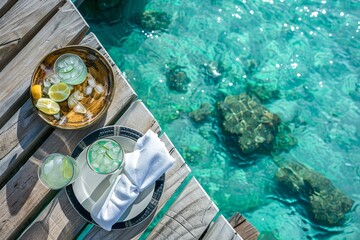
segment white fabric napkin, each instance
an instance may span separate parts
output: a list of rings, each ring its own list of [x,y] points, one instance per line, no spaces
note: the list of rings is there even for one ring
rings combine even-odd
[[[125,163],[123,173],[118,176],[112,185],[95,204],[91,210],[91,218],[105,230],[110,231],[112,227],[123,214],[126,210],[136,199],[140,192],[147,188],[166,172],[173,164],[175,160],[169,153],[164,144],[155,133],[150,130],[149,129],[145,135],[138,139],[133,152],[125,154]]]

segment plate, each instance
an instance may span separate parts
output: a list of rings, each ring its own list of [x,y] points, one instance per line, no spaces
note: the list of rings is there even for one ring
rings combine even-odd
[[[66,192],[69,199],[75,210],[87,221],[97,225],[95,221],[91,218],[90,211],[95,202],[106,190],[120,172],[110,175],[105,175],[97,174],[91,171],[86,162],[86,152],[89,145],[99,139],[106,138],[110,138],[120,143],[126,153],[133,151],[137,139],[143,135],[136,130],[129,128],[115,125],[106,127],[96,130],[88,135],[78,143],[71,156],[77,160],[80,170],[80,175],[76,181],[73,184],[66,187]],[[162,194],[164,186],[165,174],[163,174],[155,183],[140,193],[134,203],[130,206],[117,223],[113,225],[112,229],[123,229],[135,226],[147,219],[156,208]]]

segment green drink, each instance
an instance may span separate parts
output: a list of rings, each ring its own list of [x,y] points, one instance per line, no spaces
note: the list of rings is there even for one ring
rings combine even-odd
[[[70,184],[75,181],[79,174],[79,169],[76,163],[75,159],[58,153],[54,153],[49,155],[43,162],[39,167],[38,174],[39,178],[43,184],[47,187],[51,189],[60,189]]]
[[[88,73],[87,68],[85,64],[81,58],[74,54],[68,53],[63,55],[62,55],[55,61],[54,68],[56,74],[62,83],[63,82],[67,84],[74,85],[76,85],[81,84],[86,78]]]
[[[108,174],[112,173],[121,168],[123,161],[124,156],[124,152],[121,146],[115,141],[111,139],[105,139],[101,139],[96,141],[88,148],[87,155],[87,162],[91,169],[97,173],[104,174]]]

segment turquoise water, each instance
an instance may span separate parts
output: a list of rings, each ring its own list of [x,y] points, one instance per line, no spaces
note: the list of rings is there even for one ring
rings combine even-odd
[[[250,1],[222,0],[194,0],[106,1],[108,6],[98,4],[94,1],[88,0],[80,6],[80,10],[97,36],[125,75],[139,96],[152,112],[191,168],[193,173],[227,218],[239,210],[268,240],[271,235],[277,239],[360,239],[360,74],[360,32],[360,1],[322,1],[256,0]],[[257,153],[250,155],[242,154],[235,140],[222,128],[222,118],[216,104],[226,96],[247,92],[251,83],[259,84],[269,91],[277,92],[262,104],[282,119],[289,127],[299,143],[287,152],[283,151],[277,156]],[[299,197],[289,197],[281,193],[282,189],[273,178],[278,167],[273,160],[279,156],[288,159],[293,159],[306,165],[331,180],[334,186],[355,201],[345,220],[335,226],[324,226],[313,220]],[[169,70],[175,64],[188,76],[187,91],[174,91],[168,87]],[[166,13],[163,25],[157,28],[141,24],[141,13],[150,10]],[[190,117],[190,112],[199,108],[203,103],[210,104],[211,114],[198,123]],[[215,74],[210,75],[207,67],[218,63]]]

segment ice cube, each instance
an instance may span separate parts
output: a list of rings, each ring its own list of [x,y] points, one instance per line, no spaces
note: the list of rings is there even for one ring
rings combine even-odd
[[[73,110],[78,113],[83,113],[83,114],[87,112],[86,108],[80,103],[76,103],[78,104],[73,108]]]
[[[60,125],[65,125],[66,124],[68,119],[66,118],[68,117],[64,116],[62,117],[61,117],[57,124]]]
[[[98,94],[102,94],[104,92],[104,88],[103,85],[99,84],[97,84],[94,89],[95,89],[95,90]]]
[[[60,80],[57,75],[51,75],[47,78],[52,84],[56,84],[60,82]]]
[[[82,100],[83,96],[83,94],[78,90],[74,92],[73,95],[74,98],[79,101]]]
[[[107,170],[105,165],[101,165],[99,168],[100,172],[106,172],[106,170]]]
[[[63,157],[61,156],[57,156],[54,160],[56,166],[61,166],[63,161]]]
[[[94,87],[88,86],[86,87],[84,92],[86,96],[88,96],[92,94],[93,88]]]
[[[109,165],[111,162],[110,163],[111,159],[110,158],[106,156],[104,159],[104,163],[105,165]]]
[[[97,163],[92,163],[93,168],[99,168],[99,164]]]
[[[88,85],[93,88],[96,86],[96,82],[92,75],[88,74]]]
[[[92,158],[94,159],[98,158],[99,154],[98,153],[94,151],[92,154]]]
[[[87,119],[91,119],[93,117],[93,113],[92,113],[89,111],[88,110],[85,114],[85,116]]]
[[[49,89],[49,87],[44,87],[43,89],[43,93],[47,95],[48,95]]]
[[[58,113],[52,116],[57,120],[59,120],[61,116],[60,113]]]
[[[112,165],[113,170],[114,169],[118,168],[119,164],[119,162],[113,162]]]
[[[92,147],[93,151],[98,151],[100,148],[101,147],[97,144],[96,144]]]
[[[100,154],[106,153],[105,152],[106,150],[105,149],[101,147],[102,148],[100,148],[96,151]]]
[[[51,82],[47,77],[44,82],[44,87],[49,87],[53,84]]]
[[[104,147],[108,148],[106,149],[111,149],[113,146],[113,142],[106,142],[104,145]]]
[[[73,108],[79,103],[75,98],[73,94],[72,93],[68,99],[68,106],[71,110]]]
[[[54,162],[52,161],[48,162],[44,165],[44,172],[47,176],[51,171],[52,173],[52,171],[54,167]]]

